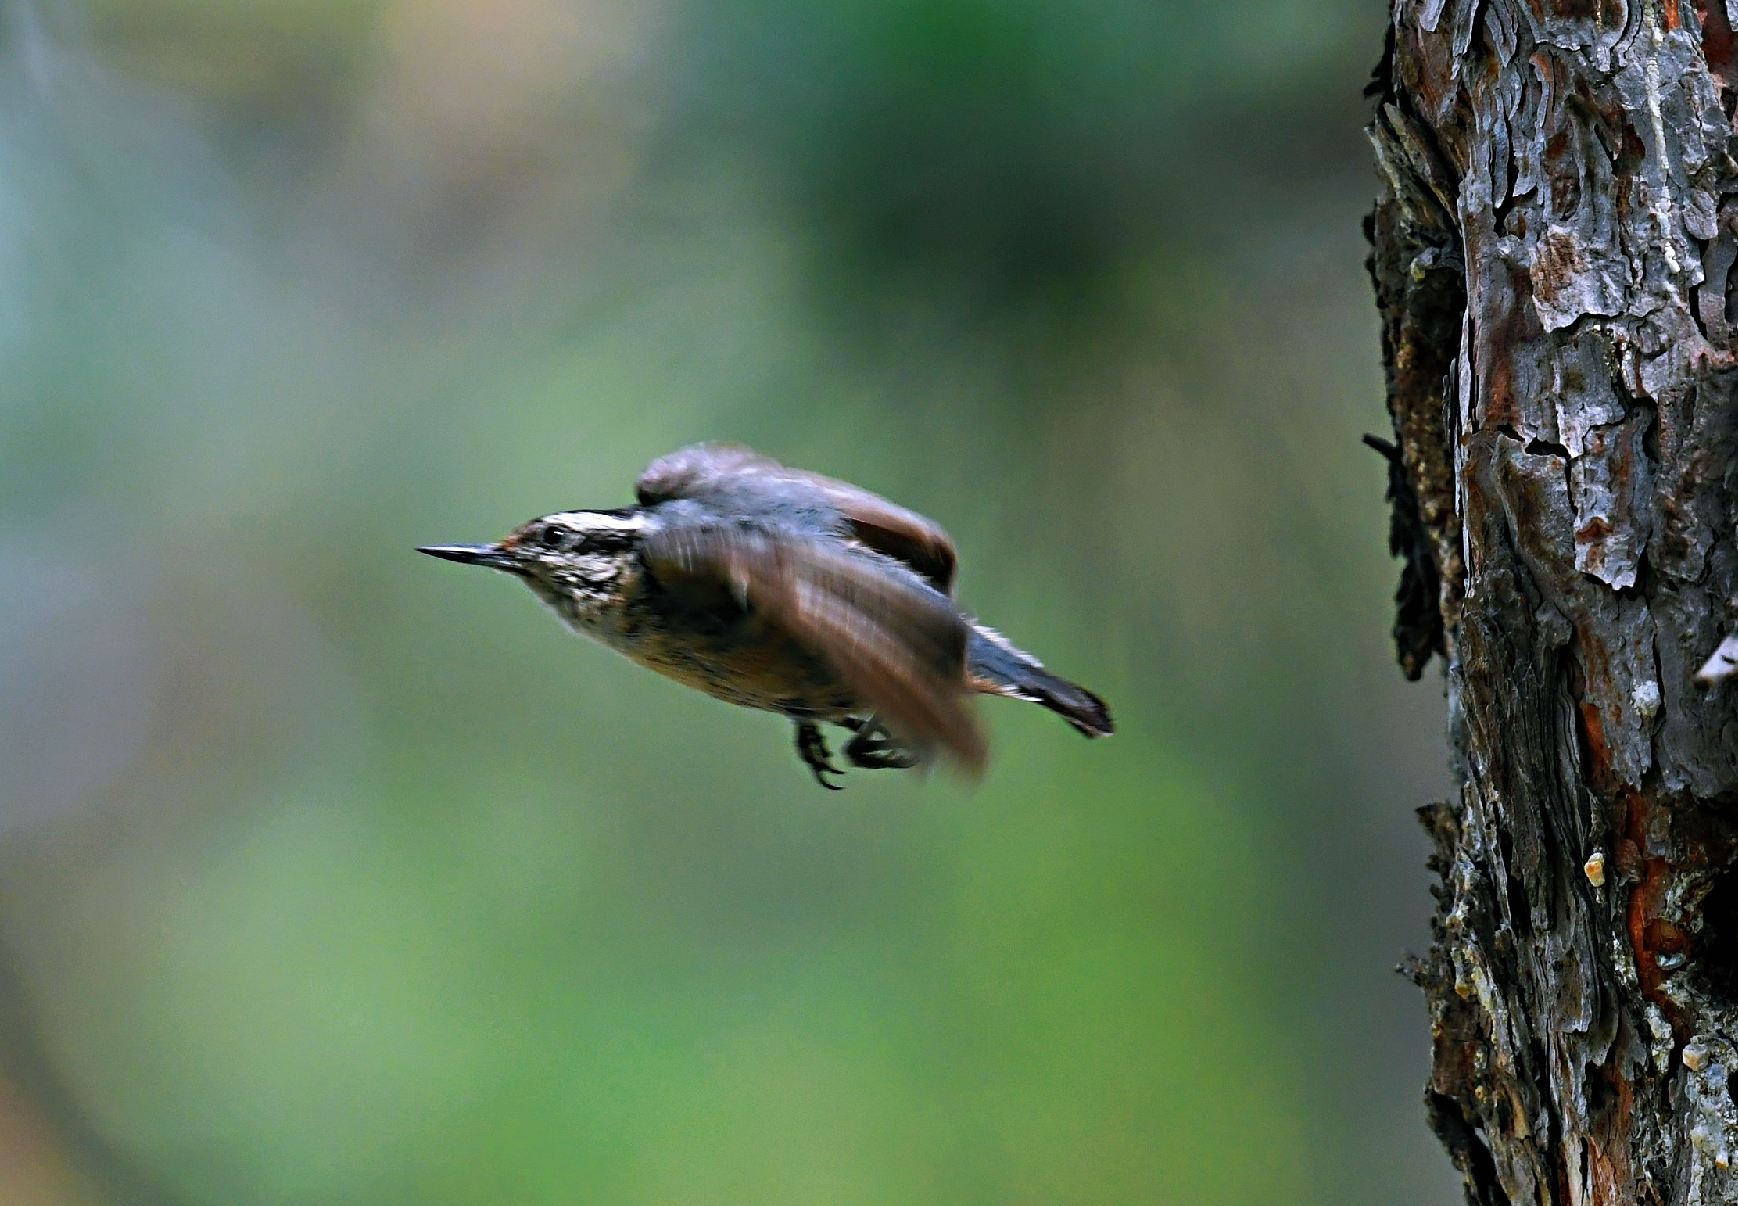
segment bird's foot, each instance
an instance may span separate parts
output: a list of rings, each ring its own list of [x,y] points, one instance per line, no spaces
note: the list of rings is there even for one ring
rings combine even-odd
[[[841,751],[851,765],[864,769],[911,769],[921,762],[919,755],[898,745],[877,718],[871,717],[867,722],[849,718],[842,723],[855,730],[855,734]]]
[[[829,790],[841,790],[841,786],[827,780],[826,775],[842,776],[843,772],[832,765],[829,750],[819,725],[810,721],[799,721],[796,725],[796,746],[799,757],[811,771],[820,785]]]

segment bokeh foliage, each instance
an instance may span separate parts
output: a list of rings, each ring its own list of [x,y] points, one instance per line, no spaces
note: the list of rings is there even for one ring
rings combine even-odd
[[[1446,1167],[1422,1129],[1423,1013],[1388,968],[1423,929],[1422,847],[1406,813],[1441,788],[1440,693],[1402,685],[1388,661],[1382,467],[1356,440],[1385,421],[1356,221],[1369,191],[1358,90],[1380,40],[1380,6],[1320,0],[1213,8],[1160,2],[449,0],[96,0],[10,8],[0,115],[0,913],[51,1068],[132,1193],[183,1204],[875,1204],[1448,1201]],[[730,438],[878,489],[943,521],[961,542],[966,602],[1117,707],[1119,736],[1090,746],[1035,708],[988,706],[998,763],[976,791],[941,776],[858,776],[824,797],[791,756],[787,725],[698,697],[572,639],[513,584],[414,557],[414,543],[488,538],[541,511],[618,504],[649,457],[699,438]],[[102,1200],[46,1177],[34,1202]]]

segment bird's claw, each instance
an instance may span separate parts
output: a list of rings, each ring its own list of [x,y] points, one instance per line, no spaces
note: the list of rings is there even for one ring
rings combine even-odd
[[[819,784],[829,790],[842,790],[841,785],[828,781],[827,775],[842,776],[843,772],[832,765],[829,750],[819,725],[812,722],[804,721],[796,723],[796,747],[800,758],[811,771]]]
[[[849,726],[855,729],[855,734],[842,750],[843,754],[851,765],[864,769],[909,769],[918,765],[921,760],[918,755],[896,744],[879,722],[872,718],[868,721],[859,721]]]

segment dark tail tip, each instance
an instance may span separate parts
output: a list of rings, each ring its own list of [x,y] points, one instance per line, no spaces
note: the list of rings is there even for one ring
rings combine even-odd
[[[1103,700],[1094,693],[1070,684],[1078,698],[1068,700],[1065,706],[1061,700],[1053,703],[1046,701],[1046,705],[1063,716],[1072,727],[1089,738],[1103,737],[1115,734],[1115,727],[1109,709]]]
[[[1034,692],[1037,702],[1061,716],[1077,731],[1090,739],[1112,735],[1116,730],[1107,704],[1095,693],[1068,681],[1044,673],[1036,682],[1027,684]]]
[[[1077,731],[1088,737],[1109,736],[1115,731],[1108,707],[1102,699],[1092,692],[1046,671],[1036,659],[1018,649],[994,631],[975,624],[968,648],[968,674],[974,690],[1035,702],[1061,716]]]

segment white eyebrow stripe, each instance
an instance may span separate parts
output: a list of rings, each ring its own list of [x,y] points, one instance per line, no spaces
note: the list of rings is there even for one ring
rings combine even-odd
[[[592,512],[578,511],[552,514],[545,517],[548,522],[556,522],[576,532],[614,531],[623,532],[644,531],[649,525],[644,516],[619,517]]]

